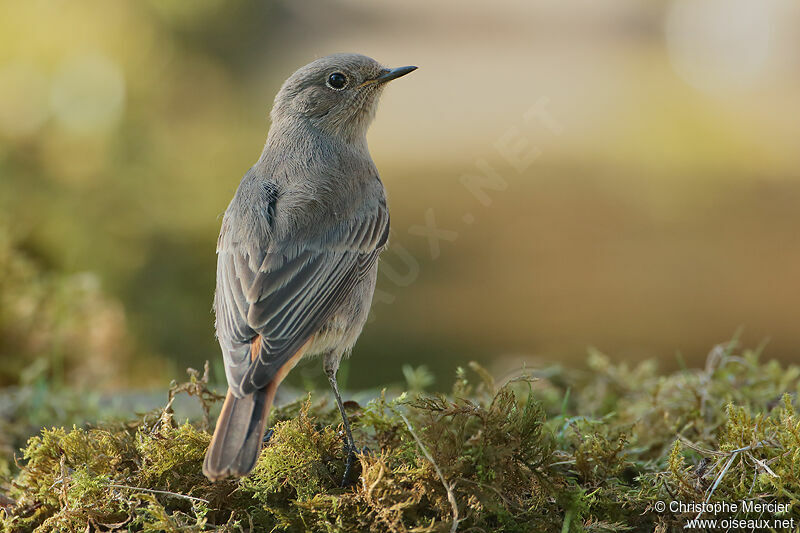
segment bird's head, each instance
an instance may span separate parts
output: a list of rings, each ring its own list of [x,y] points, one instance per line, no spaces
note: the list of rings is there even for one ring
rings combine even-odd
[[[273,124],[289,121],[306,121],[326,133],[348,140],[363,138],[375,114],[379,97],[386,83],[411,72],[418,67],[409,66],[392,69],[385,67],[373,59],[359,54],[335,54],[318,59],[299,69],[287,79],[276,96],[271,115]]]

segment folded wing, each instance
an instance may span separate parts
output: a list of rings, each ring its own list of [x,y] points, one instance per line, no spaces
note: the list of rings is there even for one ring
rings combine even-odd
[[[221,237],[218,249],[217,284],[215,307],[217,319],[217,334],[223,353],[229,387],[238,398],[266,386],[278,371],[335,312],[355,285],[367,275],[388,240],[389,216],[385,207],[381,206],[370,214],[336,224],[317,238],[303,242],[272,242],[256,258],[254,252]],[[260,335],[260,345],[257,355],[251,353],[251,344]]]

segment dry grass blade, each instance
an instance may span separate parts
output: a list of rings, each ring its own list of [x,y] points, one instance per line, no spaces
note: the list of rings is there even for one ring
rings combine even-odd
[[[423,454],[431,464],[436,472],[446,491],[449,502],[452,508],[453,522],[450,529],[450,533],[455,533],[458,527],[459,519],[459,511],[455,496],[451,486],[444,476],[441,470],[415,431],[412,425],[406,416],[400,411],[393,409],[395,413],[401,417],[405,424],[408,430]]]
[[[122,489],[137,491],[154,494],[159,494],[184,499],[191,501],[201,502],[205,504],[209,504],[209,501],[205,499],[182,494],[169,491],[137,487],[119,484],[108,484],[108,487]]]

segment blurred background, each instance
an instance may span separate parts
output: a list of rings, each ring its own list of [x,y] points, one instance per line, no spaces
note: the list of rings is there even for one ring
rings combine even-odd
[[[211,311],[219,221],[242,176],[259,155],[269,126],[268,113],[281,82],[299,66],[328,53],[356,50],[391,66],[415,64],[420,70],[388,87],[369,137],[372,153],[390,194],[393,227],[371,319],[342,377],[350,389],[403,382],[402,365],[425,365],[447,385],[456,366],[477,359],[497,373],[543,360],[580,365],[590,345],[618,359],[656,358],[664,368],[701,364],[712,345],[731,338],[739,328],[745,345],[767,341],[767,356],[796,361],[800,346],[800,4],[791,0],[570,1],[429,2],[184,0],[116,1],[2,0],[0,8],[0,386],[46,378],[93,387],[159,388],[210,358],[218,381],[222,379]],[[307,361],[291,377],[295,384],[323,383],[321,364]]]

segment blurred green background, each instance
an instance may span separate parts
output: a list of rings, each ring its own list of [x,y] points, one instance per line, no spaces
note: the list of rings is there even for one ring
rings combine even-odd
[[[156,387],[184,376],[182,368],[220,359],[213,333],[214,248],[222,212],[264,143],[272,99],[282,81],[300,65],[333,52],[358,51],[393,66],[416,64],[421,69],[387,89],[368,140],[390,195],[394,235],[384,259],[373,315],[345,372],[349,388],[402,382],[402,364],[426,365],[447,384],[455,366],[477,358],[498,373],[546,359],[578,364],[590,345],[621,359],[659,358],[667,368],[677,364],[676,352],[689,364],[699,364],[713,344],[728,339],[741,326],[746,345],[769,339],[768,355],[790,361],[800,354],[800,5],[790,0],[679,0],[656,2],[467,1],[374,3],[363,0],[288,2],[231,0],[1,1],[0,9],[0,385],[42,374],[92,386]],[[488,164],[496,175],[494,186],[476,192],[463,184]],[[292,374],[295,383],[321,381],[321,365],[311,361]],[[425,229],[433,223],[444,232],[431,246]],[[502,155],[509,149],[523,155],[522,163]]]

